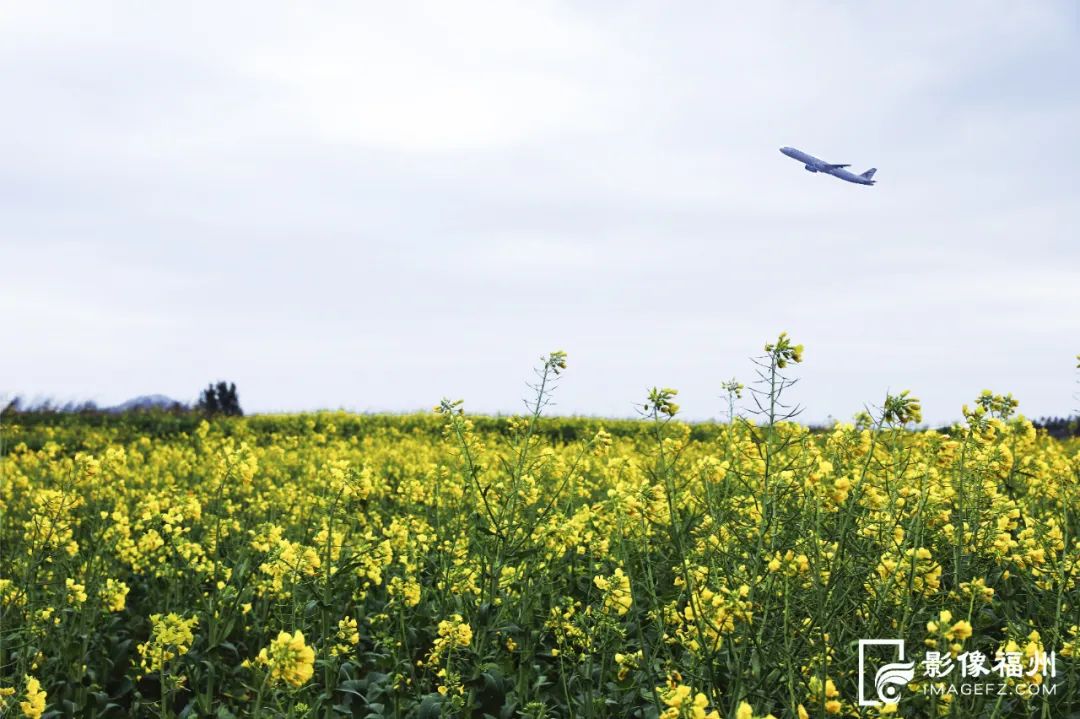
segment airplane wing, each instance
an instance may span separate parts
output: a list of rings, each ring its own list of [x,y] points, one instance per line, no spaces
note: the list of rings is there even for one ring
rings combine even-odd
[[[826,166],[830,169],[839,169],[846,168],[852,166],[849,164],[829,164]]]

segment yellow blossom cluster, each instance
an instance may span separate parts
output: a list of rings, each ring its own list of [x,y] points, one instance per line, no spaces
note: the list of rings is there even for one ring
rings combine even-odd
[[[661,696],[666,709],[660,714],[660,719],[721,719],[717,710],[708,711],[709,701],[705,694],[700,692],[694,693],[690,686],[677,683],[673,686],[663,688]]]
[[[361,714],[393,697],[395,712],[411,716],[496,716],[509,705],[527,716],[796,717],[855,716],[858,709],[855,648],[860,639],[893,636],[957,662],[964,651],[1017,656],[1028,671],[1010,687],[1076,686],[1080,648],[1080,442],[1052,438],[1021,415],[1009,394],[982,393],[953,426],[922,431],[918,399],[901,392],[851,421],[817,429],[732,407],[729,423],[683,423],[673,388],[657,387],[640,400],[641,420],[469,416],[459,402],[446,400],[435,414],[390,416],[332,413],[224,418],[178,415],[123,417],[19,417],[3,423],[0,551],[0,702],[29,716],[93,705],[122,685],[139,688],[117,700],[127,712],[211,714],[223,707],[237,717],[303,703],[320,716],[338,706]],[[995,705],[993,697],[933,697],[905,688],[898,702],[862,712],[867,716],[982,716],[1069,715],[1060,692]],[[762,374],[793,370],[804,350],[785,335],[767,345]],[[768,386],[731,381],[729,400],[766,397]],[[540,382],[564,379],[565,355],[545,356]]]
[[[141,657],[140,666],[144,672],[165,672],[172,660],[188,652],[194,640],[193,631],[199,623],[198,617],[186,618],[174,613],[164,614],[155,614],[150,617],[151,633],[149,640],[139,645],[138,650]]]
[[[269,645],[261,650],[254,662],[268,670],[271,683],[283,682],[292,687],[300,687],[311,679],[314,672],[315,652],[306,642],[303,633],[298,630],[292,634],[282,631]]]
[[[594,585],[604,594],[604,607],[620,616],[628,612],[633,603],[629,579],[621,568],[616,568],[611,576],[597,575],[593,580]]]

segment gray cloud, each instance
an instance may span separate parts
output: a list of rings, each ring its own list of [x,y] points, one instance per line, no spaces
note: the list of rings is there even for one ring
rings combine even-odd
[[[571,370],[560,390],[559,411],[625,415],[649,384],[679,386],[688,417],[716,416],[722,379],[750,376],[747,357],[783,328],[809,347],[797,393],[811,419],[846,417],[891,389],[912,388],[933,420],[948,420],[983,387],[1014,391],[1027,414],[1065,413],[1075,406],[1072,358],[1080,346],[1080,252],[1076,245],[1080,94],[1067,69],[1080,65],[1080,21],[1072,3],[915,3],[896,6],[822,2],[792,4],[536,4],[257,5],[23,4],[0,23],[0,82],[10,109],[0,116],[0,311],[5,316],[0,391],[117,401],[148,391],[189,398],[210,378],[233,378],[250,410],[288,410],[319,407],[404,410],[427,407],[444,395],[462,396],[478,411],[515,410],[534,357],[560,346],[570,352]],[[854,187],[803,172],[776,149],[790,143],[833,161],[880,168],[876,188]]]

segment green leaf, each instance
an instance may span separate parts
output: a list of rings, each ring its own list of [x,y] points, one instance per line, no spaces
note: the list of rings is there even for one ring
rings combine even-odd
[[[443,702],[442,696],[438,694],[428,694],[422,701],[418,709],[417,719],[439,719],[442,715],[441,711]]]

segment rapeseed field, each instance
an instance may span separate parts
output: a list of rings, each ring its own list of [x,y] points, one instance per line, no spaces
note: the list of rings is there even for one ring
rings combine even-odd
[[[639,421],[543,417],[557,383],[570,371],[561,351],[542,358],[528,414],[505,418],[471,417],[459,401],[442,401],[432,414],[389,417],[339,413],[219,419],[164,415],[6,420],[3,429],[0,584],[0,717],[626,717],[716,719],[778,717],[1080,717],[1080,446],[1046,437],[1018,412],[1012,396],[985,392],[963,410],[963,422],[939,431],[920,429],[920,404],[909,392],[893,395],[849,423],[813,431],[795,421],[783,398],[803,349],[781,334],[757,360],[757,382],[726,382],[732,421],[719,424],[681,423],[674,389],[655,388],[642,398]],[[860,670],[862,640],[902,640],[906,655],[893,645],[865,646],[877,664]]]

